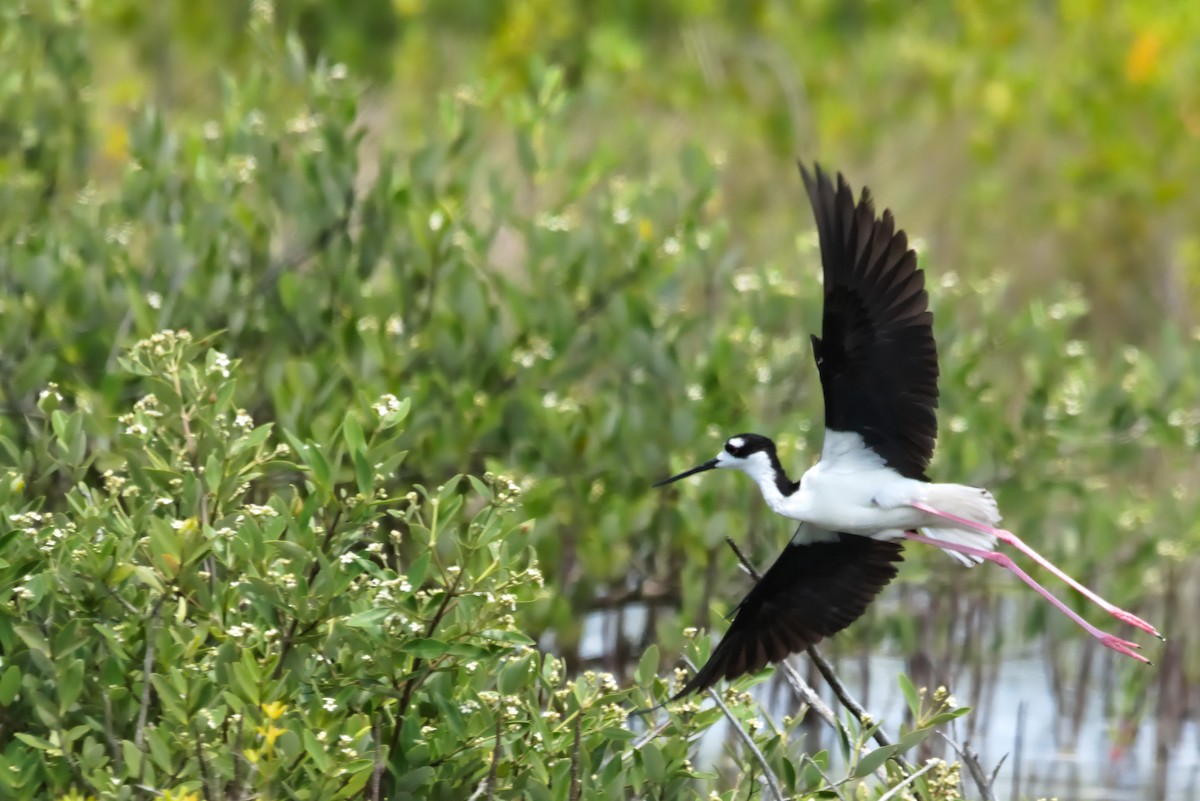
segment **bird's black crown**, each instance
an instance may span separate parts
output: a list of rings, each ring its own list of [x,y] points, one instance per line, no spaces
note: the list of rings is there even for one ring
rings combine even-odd
[[[739,458],[745,458],[756,452],[764,451],[769,454],[775,452],[775,445],[772,440],[762,435],[751,433],[743,433],[730,438],[725,442],[725,451],[732,456]]]

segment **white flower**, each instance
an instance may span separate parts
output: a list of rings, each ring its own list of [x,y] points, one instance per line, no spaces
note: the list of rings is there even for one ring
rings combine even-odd
[[[243,409],[239,409],[235,418],[234,423],[235,426],[248,430],[253,428],[254,424],[253,418]]]
[[[39,393],[38,399],[39,403],[51,397],[60,402],[63,400],[63,396],[58,391],[58,385],[53,382],[47,384],[46,388]]]
[[[154,290],[146,294],[146,302],[151,308],[157,310],[161,309],[163,300],[162,295]]]
[[[209,374],[217,373],[224,378],[228,378],[230,374],[231,359],[221,351],[214,351],[213,354],[212,362],[208,369]]]
[[[383,395],[373,404],[372,408],[378,416],[382,418],[392,413],[398,412],[402,407],[401,401],[393,394],[388,393]]]
[[[340,562],[345,565],[353,564],[356,560],[355,555],[351,552],[347,552],[342,554],[340,558]]]
[[[278,513],[272,506],[247,503],[242,510],[253,517],[264,517],[269,518],[278,516]]]
[[[428,224],[431,231],[438,232],[444,227],[445,221],[445,216],[443,212],[439,210],[435,210],[429,215]]]
[[[324,710],[328,712],[333,712],[337,711],[338,707],[336,700],[331,697],[325,697],[322,705]]]
[[[692,384],[687,389],[686,394],[689,399],[697,402],[703,400],[705,396],[703,388],[697,384]]]

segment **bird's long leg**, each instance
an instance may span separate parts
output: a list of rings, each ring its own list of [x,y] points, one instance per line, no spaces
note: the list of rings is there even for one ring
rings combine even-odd
[[[997,537],[1000,541],[1013,546],[1082,594],[1116,619],[1141,629],[1157,637],[1161,640],[1166,640],[1155,627],[1137,616],[1112,604],[1068,575],[1011,532],[993,527],[942,511],[919,502],[910,504],[918,510]]]
[[[1007,555],[931,538],[912,532],[905,532],[906,539],[973,556],[995,563],[1013,573],[1104,645],[1118,652],[1134,658],[1150,665],[1150,660],[1135,651],[1141,646],[1105,633],[1090,624],[1017,566]]]

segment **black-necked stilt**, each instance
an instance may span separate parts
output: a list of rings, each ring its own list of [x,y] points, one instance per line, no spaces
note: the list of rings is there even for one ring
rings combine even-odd
[[[707,662],[675,697],[763,668],[844,629],[862,615],[875,596],[896,576],[904,539],[938,546],[968,566],[989,560],[1011,571],[1106,646],[1147,663],[1134,644],[1093,627],[1003,555],[994,552],[997,541],[1012,545],[1119,619],[1161,638],[1155,627],[1106,601],[1065,574],[1013,534],[997,527],[1001,518],[992,495],[984,489],[957,484],[932,483],[925,474],[937,437],[938,361],[924,278],[904,232],[896,229],[890,210],[876,217],[869,192],[864,188],[859,202],[839,173],[836,187],[817,165],[814,175],[799,167],[813,208],[819,238],[824,280],[822,335],[811,339],[824,396],[826,432],[820,460],[795,483],[786,476],[771,440],[755,433],[732,436],[717,457],[655,485],[661,486],[713,468],[737,468],[755,480],[772,511],[801,522],[786,549],[738,606],[728,631]]]

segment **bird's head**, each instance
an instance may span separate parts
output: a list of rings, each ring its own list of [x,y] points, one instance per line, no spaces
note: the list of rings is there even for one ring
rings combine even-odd
[[[771,439],[761,435],[750,433],[743,433],[729,438],[717,456],[691,469],[657,483],[653,486],[660,487],[698,473],[718,468],[732,468],[741,470],[754,477],[771,474],[777,464],[775,444]]]

